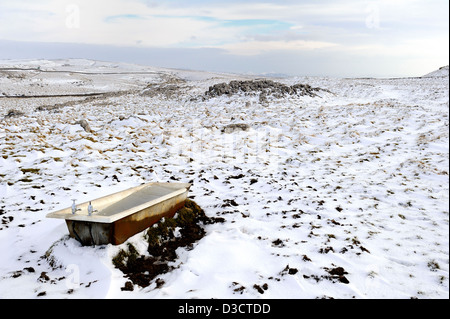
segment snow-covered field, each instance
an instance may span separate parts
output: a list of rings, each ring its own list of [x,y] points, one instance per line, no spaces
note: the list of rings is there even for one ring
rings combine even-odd
[[[397,298],[449,298],[449,86],[448,69],[420,78],[376,79],[349,79],[309,77],[272,79],[289,85],[300,83],[322,88],[315,96],[277,96],[239,95],[200,98],[211,85],[236,79],[247,80],[250,76],[167,69],[85,60],[0,61],[0,298]],[[173,270],[158,277],[165,283],[127,291],[121,290],[127,280],[111,261],[117,252],[131,242],[145,256],[147,245],[141,232],[119,246],[83,247],[69,236],[63,220],[45,218],[46,213],[70,206],[72,197],[82,202],[147,182],[175,180],[194,183],[189,194],[211,217],[223,217],[225,222],[205,226],[206,234],[192,249],[178,248]],[[228,124],[247,124],[249,129],[229,128]],[[82,129],[79,120],[87,120],[91,130]]]

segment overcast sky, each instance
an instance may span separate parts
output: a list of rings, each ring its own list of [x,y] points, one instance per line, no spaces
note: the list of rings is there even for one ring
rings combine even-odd
[[[168,67],[244,73],[283,73],[297,75],[359,76],[419,76],[449,64],[449,0],[368,0],[364,1],[336,0],[293,1],[243,0],[165,0],[0,0],[0,59],[47,58],[89,58],[108,61],[127,62]]]

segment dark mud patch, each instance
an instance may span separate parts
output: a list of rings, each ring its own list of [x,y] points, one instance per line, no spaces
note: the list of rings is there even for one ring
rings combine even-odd
[[[303,278],[308,279],[312,279],[318,282],[324,279],[330,281],[334,283],[338,283],[337,282],[345,284],[349,284],[349,280],[344,276],[349,273],[342,267],[336,267],[330,268],[324,267],[325,271],[329,274],[327,275],[320,275],[320,276],[312,274],[313,275],[303,275]]]
[[[127,249],[121,250],[113,259],[113,263],[116,268],[120,269],[129,280],[121,290],[133,290],[133,284],[142,287],[148,287],[154,279],[157,287],[163,286],[164,281],[157,276],[167,273],[174,268],[168,264],[177,259],[176,248],[183,247],[189,249],[193,249],[193,244],[205,236],[204,226],[210,224],[224,222],[224,218],[213,218],[206,216],[203,210],[193,201],[188,199],[184,208],[180,209],[173,218],[167,218],[162,220],[148,229],[146,234],[148,242],[148,252],[150,256],[140,255],[136,249],[132,244],[127,244]]]
[[[288,265],[287,265],[280,274],[282,275],[286,275],[286,274],[290,275],[294,275],[298,273],[298,269],[296,268],[292,268]]]
[[[256,284],[253,285],[253,288],[259,292],[260,294],[264,294],[265,291],[269,288],[267,283],[265,283],[261,286]]]
[[[345,284],[347,284],[349,283],[348,279],[343,275],[348,274],[347,270],[346,272],[343,267],[336,267],[332,268],[324,268],[329,274],[330,275],[328,279],[334,281],[338,281]]]
[[[235,294],[240,293],[238,294],[243,294],[246,289],[246,287],[237,282],[233,282],[231,288],[233,288],[233,293]]]
[[[224,199],[224,204],[220,207],[224,208],[229,207],[235,207],[240,205],[234,201],[236,200],[232,199]]]

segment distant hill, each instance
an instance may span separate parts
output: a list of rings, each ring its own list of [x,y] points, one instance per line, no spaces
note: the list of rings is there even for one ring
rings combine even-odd
[[[449,75],[449,67],[448,65],[440,68],[439,69],[422,76],[423,77],[448,77]]]

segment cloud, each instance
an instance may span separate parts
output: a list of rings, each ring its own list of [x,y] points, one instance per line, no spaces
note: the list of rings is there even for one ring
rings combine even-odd
[[[101,1],[79,0],[74,2],[70,0],[44,0],[23,2],[7,0],[2,2],[2,18],[0,22],[0,38],[10,40],[67,42],[127,45],[134,43],[138,40],[142,40],[141,45],[154,46],[187,46],[222,47],[225,42],[238,44],[251,38],[256,39],[254,45],[264,42],[262,36],[272,36],[270,42],[274,42],[277,35],[287,30],[298,31],[294,26],[299,25],[298,17],[306,13],[319,14],[314,6],[277,3],[253,1],[240,2],[206,1],[131,1],[119,0]],[[326,16],[327,12],[322,11],[320,16]]]
[[[300,51],[320,49],[334,47],[339,45],[337,44],[328,42],[297,40],[285,41],[273,40],[267,41],[250,41],[240,42],[222,45],[221,47],[231,54],[240,55],[257,55],[265,52],[276,51]]]
[[[360,42],[363,35],[373,41],[375,31],[384,31],[382,37],[386,39],[402,36],[415,34],[418,24],[424,29],[437,31],[449,23],[445,22],[448,1],[439,1],[399,0],[393,1],[381,0],[359,1],[341,0],[337,1],[323,0],[308,2],[282,0],[278,1],[208,1],[200,0],[176,1],[111,0],[107,1],[75,0],[25,0],[21,1],[3,0],[0,4],[0,38],[12,40],[92,43],[122,45],[129,45],[136,42],[137,38],[142,39],[141,45],[156,46],[222,46],[231,42],[237,45],[242,42],[252,39],[259,43],[277,41],[276,37],[280,36],[279,42],[289,41],[286,37],[288,29],[292,41],[313,41],[331,43],[342,43],[346,41]],[[67,23],[77,19],[78,23]]]
[[[425,64],[427,60],[442,61],[448,60],[448,0],[360,0],[324,0],[308,1],[286,0],[251,0],[245,1],[229,0],[225,1],[213,0],[111,0],[107,1],[77,0],[0,0],[0,40],[58,43],[70,43],[145,48],[200,49],[217,49],[223,54],[251,57],[285,53],[289,56],[304,54],[340,54],[351,58],[344,61],[351,61],[368,56],[381,62],[392,56],[405,56]],[[375,69],[376,63],[371,62]]]
[[[121,14],[119,15],[109,16],[104,19],[105,22],[108,23],[122,22],[125,20],[142,20],[146,19],[144,16],[136,14]]]

